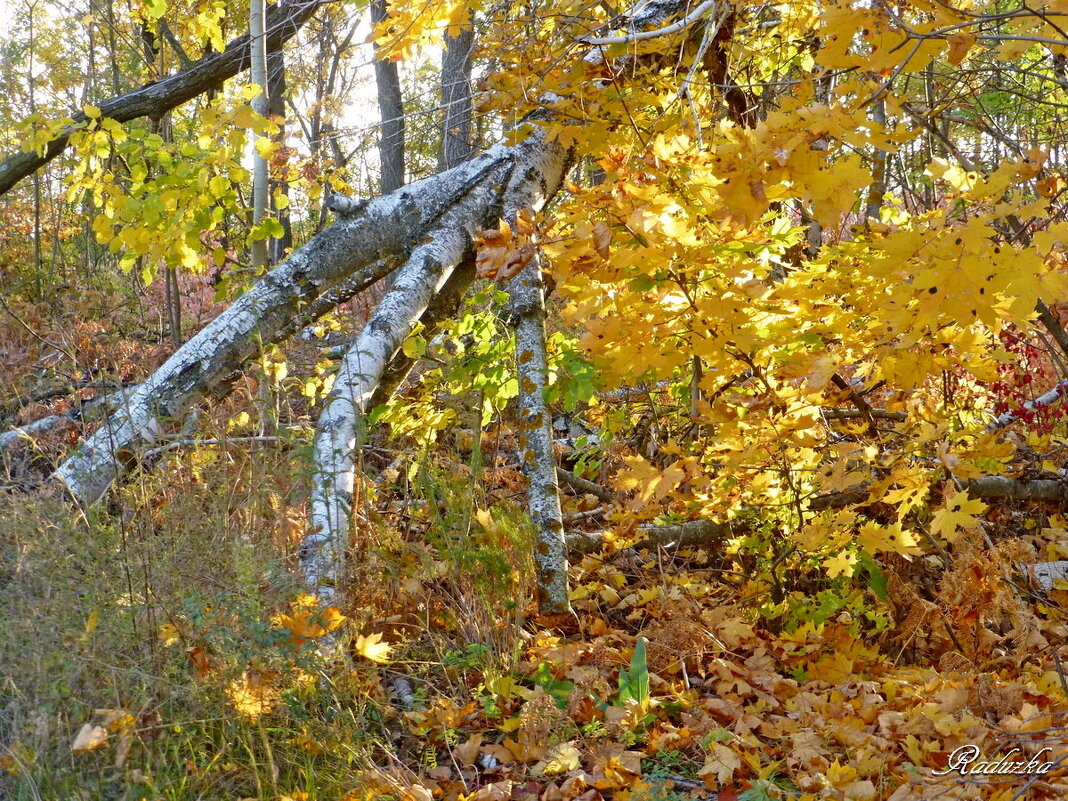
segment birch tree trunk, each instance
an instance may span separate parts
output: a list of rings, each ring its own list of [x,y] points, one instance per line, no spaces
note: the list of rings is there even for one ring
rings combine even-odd
[[[514,150],[498,145],[462,167],[419,182],[406,189],[359,206],[359,216],[341,218],[268,274],[169,358],[97,432],[90,437],[54,474],[80,503],[91,504],[100,498],[117,477],[135,464],[138,449],[157,440],[171,421],[179,420],[200,396],[231,374],[261,349],[311,322],[311,309],[319,316],[329,310],[317,302],[333,294],[342,301],[404,262],[423,232],[488,175],[513,162]]]
[[[492,225],[502,213],[514,215],[519,208],[540,208],[557,189],[563,178],[564,152],[537,134],[509,150],[513,155],[512,162],[487,174],[484,181],[458,201],[397,273],[394,282],[344,358],[325,409],[320,418],[314,451],[316,468],[313,484],[311,527],[301,550],[304,580],[325,606],[334,603],[342,574],[343,556],[350,538],[358,436],[371,399],[390,360],[440,287],[470,250],[476,228]],[[555,569],[547,609],[557,609],[562,587],[563,609],[567,609],[566,559],[551,443],[548,425],[543,394],[537,389],[528,404],[541,410],[541,426],[529,437],[530,447],[546,458],[531,485],[540,528],[553,531],[547,560]],[[540,277],[537,273],[537,291],[532,294],[518,277],[514,283],[522,303],[534,303],[533,321],[520,325],[530,352],[544,356],[544,331],[536,310],[540,309]],[[478,163],[478,159],[454,169],[463,171]],[[548,483],[541,480],[546,471],[552,476]],[[528,341],[541,335],[541,345]]]
[[[556,614],[572,612],[568,598],[567,555],[556,470],[556,460],[552,448],[551,416],[545,397],[548,375],[548,360],[546,346],[544,292],[540,260],[535,258],[509,283],[509,315],[515,331],[521,429],[520,434],[520,462],[527,481],[528,510],[536,531],[534,555],[537,573],[538,606],[543,613]],[[536,155],[536,164],[530,172],[539,178],[534,182],[524,175],[509,191],[506,208],[506,219],[513,221],[521,209],[539,210],[555,192],[565,173],[566,152],[556,144],[543,146]]]
[[[249,26],[251,50],[250,71],[251,84],[260,88],[260,94],[252,100],[252,108],[259,115],[266,116],[268,112],[268,91],[266,41],[264,28],[265,20],[265,0],[250,0],[250,22]],[[252,215],[252,223],[254,228],[262,221],[266,213],[268,202],[268,165],[267,160],[253,147],[252,197],[253,204]],[[266,239],[258,238],[251,241],[251,259],[253,267],[259,269],[268,263],[268,243]],[[257,133],[251,132],[250,137],[254,146],[258,138]]]

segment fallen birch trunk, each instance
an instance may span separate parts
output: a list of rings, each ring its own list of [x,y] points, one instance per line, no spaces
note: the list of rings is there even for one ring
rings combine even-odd
[[[325,606],[333,601],[342,569],[343,555],[350,538],[358,432],[391,359],[452,272],[469,253],[478,228],[491,226],[505,210],[539,209],[563,181],[564,151],[535,135],[511,149],[512,158],[500,161],[500,168],[486,174],[484,182],[467,193],[442,218],[429,241],[417,248],[394,277],[394,282],[344,358],[319,423],[314,452],[315,466],[311,511],[311,528],[302,546],[302,568],[304,579]],[[551,519],[553,501],[556,509],[554,566],[562,578],[563,596],[566,609],[566,561],[551,447],[539,464],[552,475],[551,486],[532,482],[532,497],[537,498],[537,522]],[[540,332],[540,348],[544,358],[544,330],[539,318],[536,331],[526,327],[527,351],[539,346],[529,340]],[[540,285],[536,301],[524,301],[540,304]],[[544,408],[543,395],[538,391],[538,398]],[[549,418],[543,407],[542,420]]]
[[[106,414],[112,414],[124,404],[129,396],[135,391],[136,386],[83,401],[66,412],[58,415],[50,415],[4,432],[0,434],[0,455],[20,441],[35,441],[36,437],[49,433],[65,423],[72,423],[92,421]]]
[[[304,578],[325,606],[332,603],[340,575],[343,553],[349,540],[355,479],[357,438],[372,397],[388,365],[434,297],[470,249],[477,225],[485,224],[499,207],[497,186],[503,182],[508,164],[502,162],[498,169],[486,175],[485,184],[470,191],[442,216],[439,226],[430,234],[430,240],[417,248],[395,275],[393,283],[343,358],[324,410],[320,416],[314,448],[315,469],[311,505],[311,528],[302,545],[301,559]]]
[[[471,162],[359,206],[359,216],[344,217],[310,241],[284,263],[270,272],[183,346],[137,389],[127,402],[53,474],[80,504],[93,504],[124,471],[136,463],[138,450],[157,441],[169,423],[181,419],[198,397],[236,371],[264,346],[281,340],[329,310],[319,300],[353,294],[392,271],[405,260],[424,232],[489,174],[499,172],[515,158],[511,149],[498,146]]]

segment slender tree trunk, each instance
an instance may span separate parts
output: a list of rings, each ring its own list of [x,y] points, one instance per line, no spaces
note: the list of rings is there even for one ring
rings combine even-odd
[[[43,297],[42,261],[41,250],[41,177],[39,172],[35,172],[33,176],[33,252],[34,256],[33,275],[35,294],[35,299],[40,301]],[[35,47],[35,17],[36,2],[29,5],[29,38],[28,42],[29,72],[28,82],[30,114],[36,115],[36,92],[34,71]]]
[[[381,169],[381,192],[389,193],[404,185],[405,122],[398,66],[396,62],[380,59],[376,56],[374,64],[378,93],[378,100],[381,123],[379,142]],[[371,19],[375,25],[386,17],[387,7],[385,0],[371,0]]]
[[[112,88],[112,93],[117,96],[119,94],[121,85],[120,74],[117,57],[118,52],[116,40],[116,26],[114,10],[114,0],[108,0],[106,8],[106,17],[108,29],[108,41],[110,68]],[[89,7],[92,8],[92,2]]]
[[[515,332],[521,427],[520,436],[520,458],[522,470],[527,480],[528,511],[536,530],[535,557],[539,610],[550,614],[571,613],[568,595],[567,558],[555,457],[552,448],[551,414],[545,396],[548,380],[548,357],[546,348],[544,290],[540,261],[535,257],[508,285],[509,313]],[[514,221],[518,213],[525,209],[539,210],[562,182],[567,156],[560,146],[544,146],[536,155],[536,165],[531,172],[553,179],[536,183],[520,177],[521,183],[509,188],[505,219]]]
[[[463,31],[456,37],[446,36],[441,69],[441,83],[444,114],[439,161],[439,169],[449,169],[470,157],[472,149],[472,103],[470,81],[472,66],[471,54],[474,42],[474,29],[472,23],[473,13]]]
[[[878,220],[886,188],[887,170],[887,152],[875,147],[872,157],[873,166],[872,173],[873,180],[869,189],[866,207],[866,217]],[[886,111],[885,102],[881,97],[872,105],[872,119],[878,126],[878,130],[882,130],[886,124]]]
[[[287,251],[293,247],[292,223],[288,205],[289,191],[286,171],[288,167],[288,159],[283,158],[277,174],[270,182],[271,207],[276,213],[283,230],[282,236],[271,241],[271,263],[275,264],[283,261]],[[279,131],[274,140],[284,149],[286,141],[285,97],[287,93],[284,53],[282,49],[276,49],[267,53],[268,93],[268,115],[279,127]],[[278,197],[285,198],[284,208],[278,208]]]
[[[260,93],[252,102],[253,111],[266,117],[269,110],[268,102],[267,53],[265,30],[265,19],[266,11],[265,0],[251,0],[249,32],[251,47],[250,73],[251,83],[260,88]],[[268,205],[268,162],[257,152],[253,152],[252,200],[252,222],[254,229],[266,216]],[[258,238],[251,241],[251,259],[253,267],[257,269],[265,267],[268,262],[268,243],[266,239]],[[252,138],[254,143],[258,137],[254,132]]]

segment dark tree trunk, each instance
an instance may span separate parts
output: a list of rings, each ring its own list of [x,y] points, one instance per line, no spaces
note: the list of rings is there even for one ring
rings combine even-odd
[[[446,36],[441,69],[442,102],[445,109],[439,159],[439,169],[449,169],[470,158],[472,150],[471,124],[472,120],[472,103],[470,81],[472,66],[471,54],[474,42],[474,29],[470,24],[456,37]]]
[[[277,208],[276,197],[289,197],[286,172],[288,161],[283,152],[279,165],[270,171],[274,174],[270,183],[270,203],[283,229],[282,237],[270,240],[270,262],[276,264],[284,260],[286,252],[293,247],[292,225],[288,203],[281,209]],[[268,115],[279,127],[279,132],[275,138],[284,148],[286,135],[285,126],[285,97],[287,90],[284,55],[283,49],[268,51],[267,58],[268,88]]]
[[[381,121],[379,144],[381,167],[381,190],[383,194],[392,192],[404,185],[405,124],[398,66],[396,62],[376,58],[374,63]],[[374,25],[384,19],[387,8],[385,0],[373,0],[371,4],[371,17]]]

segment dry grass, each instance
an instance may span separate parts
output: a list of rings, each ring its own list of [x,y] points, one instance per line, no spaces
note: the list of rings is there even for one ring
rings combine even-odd
[[[271,621],[300,591],[291,571],[304,520],[305,481],[295,449],[276,446],[249,451],[245,445],[185,452],[132,482],[85,517],[60,500],[35,495],[0,498],[0,517],[6,522],[0,545],[0,766],[0,798],[136,799],[341,797],[358,783],[357,772],[374,764],[418,764],[419,744],[403,731],[396,706],[387,700],[393,675],[404,674],[422,697],[450,693],[470,698],[472,682],[489,666],[508,669],[518,653],[522,609],[513,599],[528,597],[530,570],[522,514],[500,503],[487,526],[472,519],[477,505],[468,476],[448,481],[429,472],[391,502],[407,510],[403,537],[368,505],[352,561],[350,631],[382,634],[397,646],[392,665],[381,667],[358,659],[323,666],[310,646],[294,651],[287,633]],[[115,728],[99,751],[72,753],[72,742],[84,724],[102,720],[99,710],[124,710],[132,725]],[[244,716],[250,692],[264,713]]]

